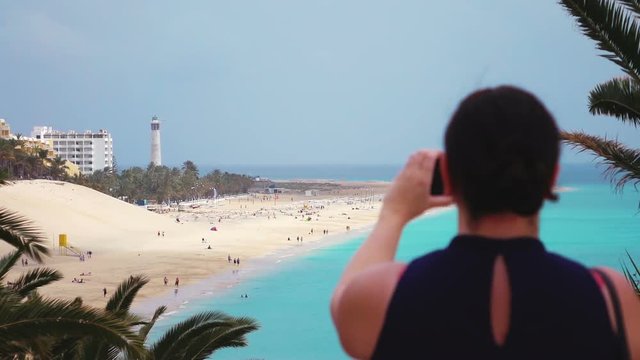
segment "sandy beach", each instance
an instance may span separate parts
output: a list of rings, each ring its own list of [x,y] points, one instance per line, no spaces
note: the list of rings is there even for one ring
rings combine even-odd
[[[181,287],[249,265],[255,260],[276,252],[321,241],[329,236],[348,233],[374,224],[388,183],[307,181],[285,182],[278,185],[290,189],[278,194],[255,193],[223,199],[184,203],[168,212],[159,214],[114,198],[88,188],[64,182],[41,180],[27,180],[0,187],[1,206],[16,212],[33,221],[49,241],[52,256],[42,265],[60,270],[65,278],[55,283],[41,288],[41,294],[70,299],[80,296],[88,304],[102,307],[120,282],[132,274],[145,274],[151,279],[136,298],[138,302],[154,297],[163,297],[174,292],[174,282],[178,277]],[[67,234],[69,244],[75,251],[84,253],[84,262],[74,251],[57,246],[59,234]],[[39,265],[30,262],[28,266],[17,265],[6,279],[10,281],[24,271]],[[0,252],[5,253],[11,248],[0,242]],[[228,261],[228,257],[240,259],[240,266]],[[318,189],[305,195],[304,188]],[[107,296],[103,297],[103,288],[107,288]],[[168,278],[168,285],[163,284],[164,277]],[[74,278],[83,282],[73,282]]]

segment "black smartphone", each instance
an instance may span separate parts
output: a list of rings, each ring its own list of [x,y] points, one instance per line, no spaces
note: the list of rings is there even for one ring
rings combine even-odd
[[[435,164],[431,188],[431,195],[443,195],[444,193],[444,186],[442,178],[440,165],[440,161],[441,160],[437,159]]]

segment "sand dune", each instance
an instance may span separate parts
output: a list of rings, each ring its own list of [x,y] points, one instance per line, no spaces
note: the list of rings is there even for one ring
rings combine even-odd
[[[65,278],[59,282],[42,288],[43,294],[67,298],[81,297],[88,303],[101,306],[106,303],[101,290],[106,287],[109,296],[120,281],[132,274],[145,273],[152,280],[139,295],[139,299],[172,293],[174,278],[179,277],[182,286],[234,268],[227,260],[228,255],[241,258],[243,266],[255,258],[277,251],[321,240],[325,229],[331,234],[345,233],[347,225],[353,230],[375,222],[379,207],[379,197],[371,196],[371,185],[363,184],[368,187],[368,196],[360,195],[357,190],[312,198],[294,194],[281,195],[278,200],[266,195],[253,195],[224,200],[184,212],[174,212],[160,215],[116,199],[91,189],[69,183],[41,180],[28,180],[0,187],[0,205],[33,220],[51,242],[52,255],[44,265],[60,270]],[[84,261],[57,247],[57,240],[60,233],[68,234],[69,244],[82,251],[92,251],[93,257]],[[18,265],[8,278],[9,281],[27,268]],[[385,185],[376,184],[374,194],[384,191]],[[0,241],[0,250],[5,253],[10,248]],[[164,286],[162,278],[169,277],[170,286]],[[81,284],[72,282],[72,278],[85,279]],[[301,235],[305,241],[301,244],[294,240]],[[164,236],[158,236],[158,231],[164,232]],[[216,225],[216,232],[209,229]],[[37,265],[29,263],[29,269]]]

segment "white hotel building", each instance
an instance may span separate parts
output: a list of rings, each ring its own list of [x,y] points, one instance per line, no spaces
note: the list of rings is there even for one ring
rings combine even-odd
[[[42,126],[37,126],[33,128],[31,136],[49,143],[57,155],[77,165],[83,175],[89,175],[98,170],[102,170],[106,167],[113,168],[113,144],[111,134],[102,129],[97,132],[93,132],[88,130],[83,133],[72,131],[64,132],[52,129],[52,127]]]

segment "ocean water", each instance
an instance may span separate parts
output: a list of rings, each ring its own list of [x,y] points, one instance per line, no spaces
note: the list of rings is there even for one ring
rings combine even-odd
[[[347,359],[340,346],[329,316],[329,300],[333,289],[345,265],[364,239],[366,233],[330,246],[318,248],[301,256],[288,256],[284,254],[262,260],[260,274],[248,275],[237,285],[213,295],[192,299],[177,312],[158,322],[151,338],[156,338],[174,324],[194,313],[205,310],[220,310],[233,315],[254,317],[261,325],[261,329],[249,335],[249,347],[237,349],[224,349],[213,354],[215,359]],[[541,237],[547,249],[576,259],[589,266],[602,265],[618,268],[626,250],[640,259],[640,216],[638,209],[640,194],[630,188],[621,194],[615,193],[607,183],[603,183],[591,172],[587,171],[583,174],[563,175],[562,184],[572,188],[560,195],[560,201],[546,204],[542,214]],[[446,246],[456,230],[456,214],[453,210],[421,218],[411,223],[403,233],[398,254],[400,260],[408,261],[426,252]],[[248,299],[239,298],[244,293],[249,295]]]

